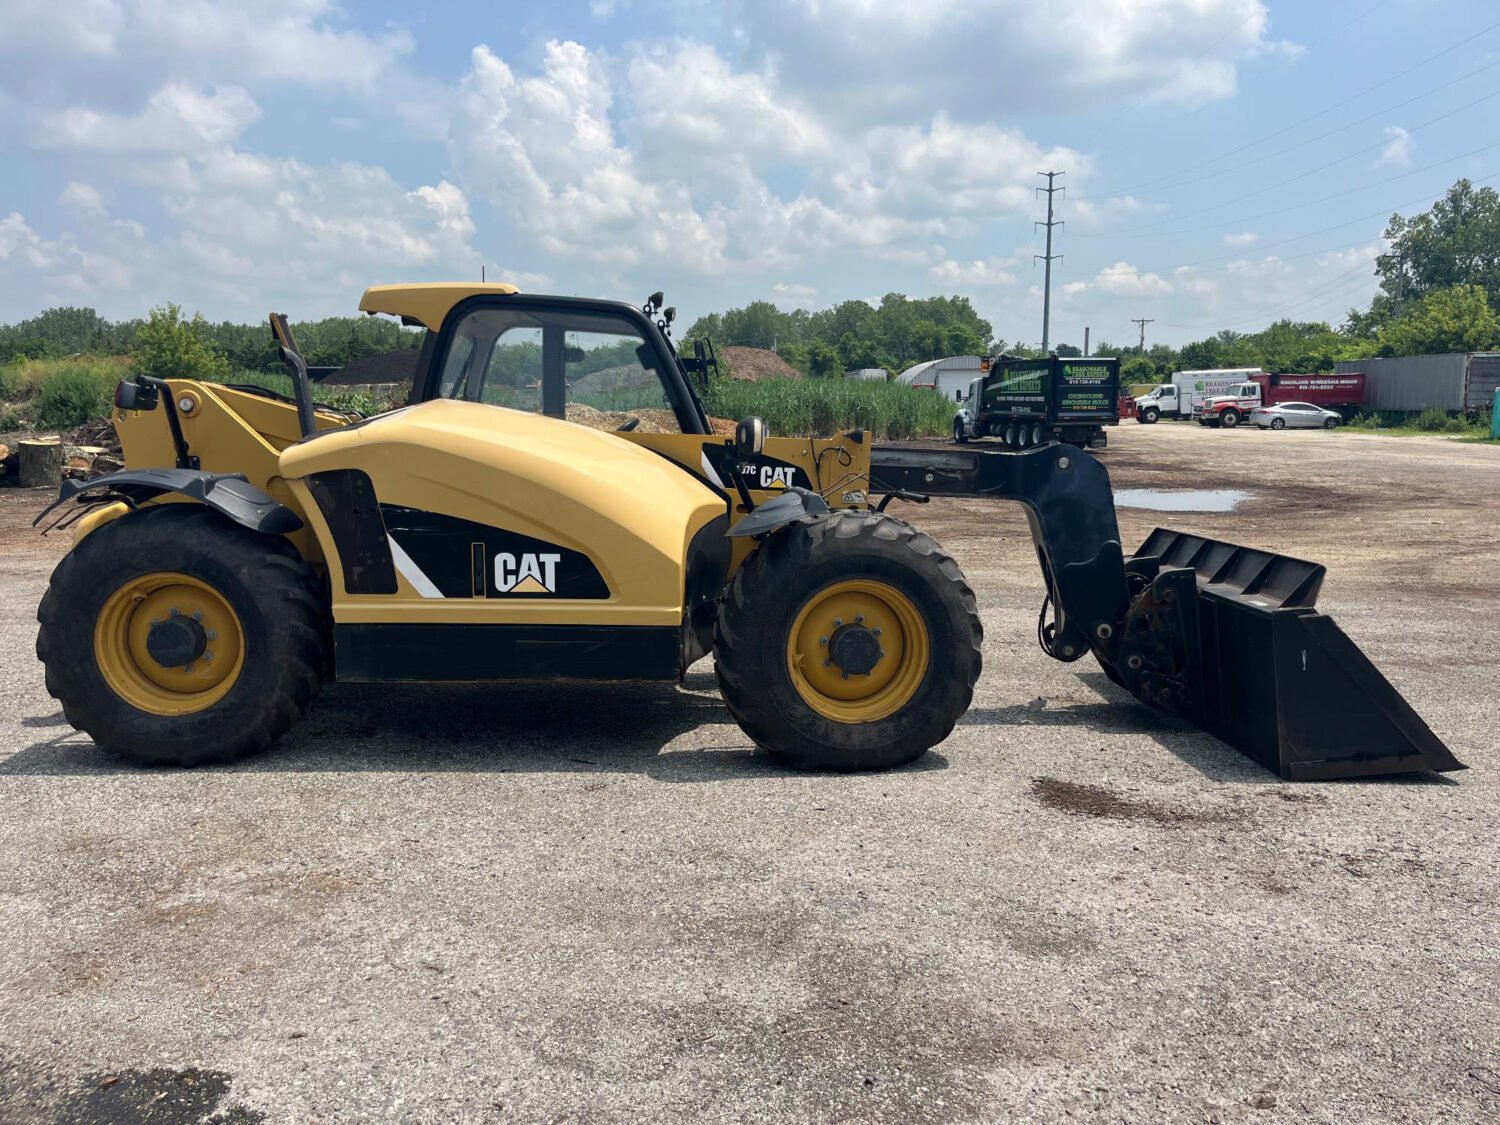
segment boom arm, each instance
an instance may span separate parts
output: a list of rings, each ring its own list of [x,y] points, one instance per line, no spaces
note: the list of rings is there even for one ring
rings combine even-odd
[[[1093,456],[1071,446],[1053,443],[1021,452],[974,449],[930,450],[875,446],[871,454],[871,490],[1009,499],[1024,504],[1056,623],[1039,627],[1042,646],[1054,658],[1070,662],[1092,650],[1111,679],[1151,706],[1183,715],[1287,779],[1321,779],[1464,767],[1332,619],[1313,609],[1324,571],[1315,563],[1158,528],[1132,557],[1123,555],[1108,472]]]

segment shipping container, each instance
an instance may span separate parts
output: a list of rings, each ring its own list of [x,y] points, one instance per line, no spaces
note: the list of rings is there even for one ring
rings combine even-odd
[[[1337,374],[1363,372],[1366,376],[1366,408],[1377,411],[1418,413],[1432,408],[1452,413],[1482,410],[1490,406],[1496,389],[1500,384],[1500,352],[1473,352],[1343,361],[1336,364]]]

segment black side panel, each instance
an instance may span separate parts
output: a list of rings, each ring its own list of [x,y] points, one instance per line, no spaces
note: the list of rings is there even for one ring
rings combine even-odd
[[[728,518],[727,513],[706,524],[690,541],[687,552],[685,587],[685,622],[683,668],[711,651],[719,599],[726,584],[731,555],[731,545],[727,536]]]
[[[370,478],[359,470],[336,470],[308,476],[307,484],[329,527],[342,564],[345,589],[352,594],[394,594],[398,588],[386,530]]]
[[[681,636],[678,628],[666,626],[543,626],[498,624],[340,624],[335,626],[336,672],[339,681],[467,681],[573,679],[619,681],[677,681],[681,674]]]
[[[723,482],[732,488],[735,475],[739,475],[750,490],[769,490],[795,487],[811,490],[813,485],[806,472],[799,466],[762,453],[748,460],[741,460],[733,446],[720,443],[705,443],[704,454]]]
[[[446,598],[488,597],[514,599],[540,598],[603,599],[610,597],[607,583],[587,554],[515,532],[448,515],[394,505],[380,505],[384,528]],[[487,570],[475,575],[476,552],[483,552]]]

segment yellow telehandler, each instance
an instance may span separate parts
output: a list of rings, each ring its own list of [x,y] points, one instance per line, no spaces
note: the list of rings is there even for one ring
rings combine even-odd
[[[293,725],[324,681],[678,680],[691,663],[712,652],[725,704],[749,737],[783,763],[802,770],[885,770],[912,760],[946,737],[968,707],[981,669],[981,629],[974,596],[954,560],[926,534],[885,512],[892,499],[923,503],[931,494],[994,497],[1026,505],[1046,589],[1038,637],[1046,654],[1066,662],[1092,654],[1113,679],[1146,703],[1190,718],[1288,779],[1463,768],[1331,620],[1312,609],[1323,568],[1293,559],[1160,529],[1131,557],[1122,552],[1107,472],[1088,452],[1056,441],[1022,451],[875,446],[861,430],[826,438],[768,437],[759,419],[742,419],[732,437],[715,435],[698,393],[715,361],[709,349],[678,356],[660,293],[643,304],[523,294],[509,285],[456,283],[371,287],[359,307],[425,330],[408,406],[366,418],[319,405],[286,316],[270,318],[295,390],[290,397],[258,387],[138,376],[117,387],[114,416],[127,468],[95,480],[66,482],[54,506],[76,534],[39,608],[38,654],[68,720],[102,747],[149,766],[223,763],[264,748]]]

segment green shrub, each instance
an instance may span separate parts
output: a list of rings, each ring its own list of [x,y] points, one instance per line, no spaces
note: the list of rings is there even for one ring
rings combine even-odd
[[[101,371],[85,364],[53,373],[41,386],[37,408],[38,421],[43,427],[56,428],[72,427],[108,414],[111,408],[113,392],[118,380],[117,371]]]
[[[11,407],[0,407],[0,432],[5,432],[23,429],[27,428],[25,420],[20,411]]]
[[[169,303],[151,311],[146,323],[137,331],[132,351],[137,369],[142,373],[160,378],[221,378],[229,372],[228,360],[208,336],[210,329],[200,313],[189,320],[182,319],[179,307]]]
[[[1425,432],[1446,433],[1465,433],[1472,427],[1461,418],[1455,417],[1442,410],[1433,408],[1425,411],[1417,417],[1413,423],[1414,427]]]
[[[1378,412],[1367,413],[1359,412],[1346,424],[1350,428],[1365,430],[1378,430],[1382,428],[1382,419]]]

